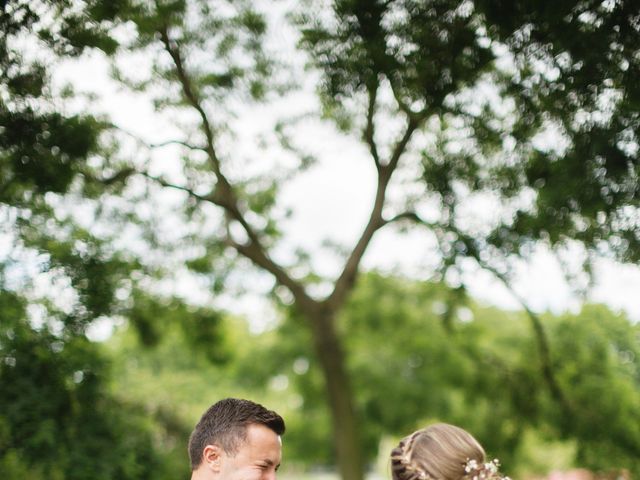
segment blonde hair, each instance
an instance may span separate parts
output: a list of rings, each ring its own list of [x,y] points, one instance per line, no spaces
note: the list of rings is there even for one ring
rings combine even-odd
[[[398,446],[392,450],[391,455],[392,480],[458,480],[478,478],[504,478],[494,471],[492,464],[485,463],[486,455],[482,446],[471,434],[461,428],[450,424],[438,423],[417,431],[401,440]]]

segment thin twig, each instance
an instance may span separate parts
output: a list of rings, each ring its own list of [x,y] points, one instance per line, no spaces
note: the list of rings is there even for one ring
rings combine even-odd
[[[570,405],[555,376],[552,365],[549,342],[541,319],[528,305],[525,299],[517,293],[510,283],[508,278],[496,269],[481,260],[476,255],[474,258],[480,267],[490,272],[503,283],[503,284],[520,304],[527,314],[531,322],[532,327],[534,331],[540,356],[541,365],[543,376],[553,397],[561,404],[566,413],[570,413],[572,410]]]
[[[396,215],[390,219],[384,220],[385,225],[403,220],[409,220],[413,222],[433,229],[439,225],[432,222],[428,222],[421,217],[414,211],[407,211]]]
[[[143,171],[137,171],[137,173],[144,177],[153,181],[164,187],[174,189],[185,192],[190,196],[200,201],[211,203],[215,203],[211,195],[202,195],[197,193],[192,189],[185,186],[172,183],[160,177],[152,175],[147,172]]]
[[[182,140],[173,139],[157,143],[150,143],[144,140],[140,137],[132,132],[127,130],[122,127],[112,123],[109,123],[108,126],[123,133],[132,138],[138,143],[144,147],[148,149],[156,149],[165,147],[171,145],[179,145],[192,150],[204,151],[205,152],[207,151],[205,147],[199,146],[194,145]]]

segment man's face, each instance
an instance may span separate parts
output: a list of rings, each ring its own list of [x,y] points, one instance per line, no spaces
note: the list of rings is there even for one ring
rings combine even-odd
[[[281,441],[279,436],[267,427],[257,424],[247,426],[247,433],[245,442],[240,445],[235,455],[230,456],[223,452],[221,459],[220,479],[225,480],[275,480],[277,470],[281,461]]]

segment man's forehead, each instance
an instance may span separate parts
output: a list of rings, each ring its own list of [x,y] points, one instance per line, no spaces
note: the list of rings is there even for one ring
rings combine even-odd
[[[268,428],[262,425],[253,425],[247,429],[247,435],[246,440],[240,448],[239,455],[252,464],[263,464],[276,467],[280,465],[282,457],[282,442],[280,436]]]
[[[247,427],[246,435],[244,443],[255,446],[274,447],[280,448],[282,444],[281,437],[271,429],[261,424],[252,424]]]

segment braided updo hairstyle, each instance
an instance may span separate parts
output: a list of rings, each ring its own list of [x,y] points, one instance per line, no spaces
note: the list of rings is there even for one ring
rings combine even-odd
[[[393,480],[449,480],[500,479],[504,478],[497,471],[492,463],[485,463],[486,454],[483,448],[473,436],[464,430],[453,425],[438,423],[417,431],[401,440],[398,446],[391,451],[391,468]]]

